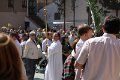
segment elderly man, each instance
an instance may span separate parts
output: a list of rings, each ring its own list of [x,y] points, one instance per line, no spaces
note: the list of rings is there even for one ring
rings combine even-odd
[[[106,18],[102,28],[104,33],[103,36],[90,39],[85,42],[83,46],[79,55],[75,64],[75,67],[79,69],[84,69],[83,73],[82,80],[120,80],[120,40],[116,38],[116,35],[119,34],[120,30],[120,19],[116,17],[110,16]]]
[[[48,32],[47,35],[47,36],[42,42],[42,51],[43,51],[46,56],[47,54],[47,46],[50,46],[52,42],[52,37],[53,33],[52,32]]]
[[[25,64],[26,71],[27,77],[28,75],[28,80],[34,80],[35,68],[37,67],[35,67],[38,59],[39,57],[38,58],[39,54],[39,50],[36,43],[35,39],[36,35],[34,31],[31,31],[29,35],[29,38],[26,43],[23,56],[24,59],[23,60]]]

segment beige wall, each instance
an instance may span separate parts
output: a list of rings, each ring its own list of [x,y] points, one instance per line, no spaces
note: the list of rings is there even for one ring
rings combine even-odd
[[[22,8],[22,0],[14,0],[14,10],[13,8],[9,8],[8,5],[8,0],[0,0],[0,12],[26,12],[26,8]]]
[[[15,12],[17,13],[11,12],[0,12],[0,27],[4,26],[8,26],[7,25],[9,22],[14,28],[18,28],[20,26],[24,27],[24,23],[26,14],[25,12]]]
[[[14,8],[12,8],[8,7],[8,0],[0,0],[0,27],[4,26],[8,26],[7,25],[9,22],[14,28],[18,28],[20,26],[24,27],[24,23],[26,14],[27,12],[26,13],[26,8],[22,8],[22,0],[14,0]]]
[[[79,24],[85,22],[83,23],[87,23],[88,19],[88,15],[86,11],[86,8],[87,4],[85,0],[76,0],[75,5],[75,26],[78,26]],[[66,0],[66,21],[73,21],[73,11],[71,5],[72,7],[71,0]],[[73,24],[74,23],[70,24],[73,25]],[[68,27],[70,26],[65,26]]]

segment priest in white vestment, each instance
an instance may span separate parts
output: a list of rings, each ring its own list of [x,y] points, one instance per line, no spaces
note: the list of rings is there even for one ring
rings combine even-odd
[[[48,48],[48,64],[46,68],[45,75],[45,80],[62,80],[63,65],[62,60],[62,46],[60,40],[60,34],[58,33],[54,33],[53,38],[54,41],[53,42]]]

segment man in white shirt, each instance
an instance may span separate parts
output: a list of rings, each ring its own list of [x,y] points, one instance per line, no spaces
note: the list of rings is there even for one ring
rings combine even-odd
[[[62,80],[63,65],[62,60],[62,46],[60,40],[60,34],[58,33],[54,33],[53,37],[54,39],[52,40],[54,40],[52,44],[48,47],[48,62],[45,73],[45,80]]]
[[[47,46],[50,46],[52,42],[52,34],[53,36],[52,32],[48,32],[47,35],[47,36],[42,42],[42,50],[45,54],[46,56],[47,54],[46,55],[47,50]]]
[[[82,47],[85,41],[92,37],[93,33],[93,30],[89,25],[85,24],[81,24],[78,29],[78,34],[80,37],[79,41],[77,42],[76,47],[75,49],[76,53],[74,57],[77,59],[77,58]],[[76,71],[75,80],[80,80],[80,78],[81,70],[76,69]]]
[[[82,80],[120,80],[120,39],[119,41],[116,37],[117,34],[119,34],[120,28],[120,19],[116,17],[110,16],[106,18],[102,28],[104,33],[103,36],[99,37],[93,38],[90,39],[85,42],[82,48],[75,64],[75,67],[79,69],[84,69],[83,76],[82,75]]]

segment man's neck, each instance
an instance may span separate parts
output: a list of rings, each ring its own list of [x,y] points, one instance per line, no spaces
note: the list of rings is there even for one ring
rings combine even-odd
[[[81,40],[86,41],[87,39],[86,40],[85,36],[81,36],[80,38]]]

